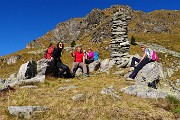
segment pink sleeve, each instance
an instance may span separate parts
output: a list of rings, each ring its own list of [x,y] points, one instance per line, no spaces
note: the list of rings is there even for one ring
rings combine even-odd
[[[88,59],[94,59],[94,52],[90,52],[88,56]]]

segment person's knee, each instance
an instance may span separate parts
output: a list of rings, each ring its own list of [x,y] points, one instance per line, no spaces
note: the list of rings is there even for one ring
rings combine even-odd
[[[68,70],[70,68],[67,66],[62,67],[65,69],[63,70]]]

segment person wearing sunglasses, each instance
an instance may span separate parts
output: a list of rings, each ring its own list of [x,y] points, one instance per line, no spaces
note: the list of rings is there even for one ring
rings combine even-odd
[[[62,42],[58,42],[57,47],[56,46],[55,50],[52,55],[51,60],[54,61],[57,68],[58,77],[64,78],[63,77],[71,78],[72,76],[70,70],[68,66],[62,63],[61,57],[63,49],[64,49],[64,44]],[[63,73],[67,72],[66,73],[66,74]]]

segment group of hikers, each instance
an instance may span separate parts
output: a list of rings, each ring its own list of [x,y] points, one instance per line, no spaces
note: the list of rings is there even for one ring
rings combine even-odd
[[[52,43],[51,42],[46,52],[44,57],[47,59],[49,59],[54,62],[57,69],[56,68],[55,73],[58,73],[54,75],[57,77],[64,78],[62,77],[71,78],[75,77],[75,74],[78,68],[82,68],[83,74],[83,76],[88,77],[89,77],[88,68],[88,66],[87,65],[95,61],[96,60],[98,60],[98,56],[97,52],[93,52],[91,48],[90,49],[89,47],[87,52],[81,48],[83,47],[79,45],[74,53],[71,49],[70,52],[71,56],[74,58],[74,62],[73,63],[71,71],[68,66],[62,63],[61,57],[63,49],[64,49],[64,44],[62,42],[58,42],[56,47],[56,49]]]
[[[75,77],[75,74],[77,70],[79,67],[81,68],[83,72],[83,76],[88,77],[89,77],[88,68],[88,66],[87,65],[95,61],[96,60],[98,60],[98,56],[97,52],[93,52],[91,48],[88,48],[88,49],[87,53],[86,51],[82,49],[82,45],[77,47],[75,52],[74,53],[71,49],[70,53],[74,60],[71,71],[68,66],[62,63],[61,57],[63,49],[64,49],[64,45],[62,42],[58,42],[56,49],[53,44],[50,44],[50,45],[46,52],[45,57],[47,59],[49,59],[55,63],[57,75],[55,76],[60,77],[66,77],[71,78]],[[143,53],[143,56],[139,59],[135,57],[132,58],[131,67],[135,68],[134,69],[131,74],[130,73],[129,79],[134,79],[139,71],[147,64],[154,61],[157,61],[158,59],[156,52],[144,45],[140,45]],[[135,63],[137,62],[138,64]]]

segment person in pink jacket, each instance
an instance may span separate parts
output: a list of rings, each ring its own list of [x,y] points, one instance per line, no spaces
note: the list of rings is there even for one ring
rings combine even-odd
[[[85,63],[88,64],[92,63],[94,60],[94,53],[91,48],[88,48],[88,52],[86,53],[85,53],[87,57],[85,60]]]

